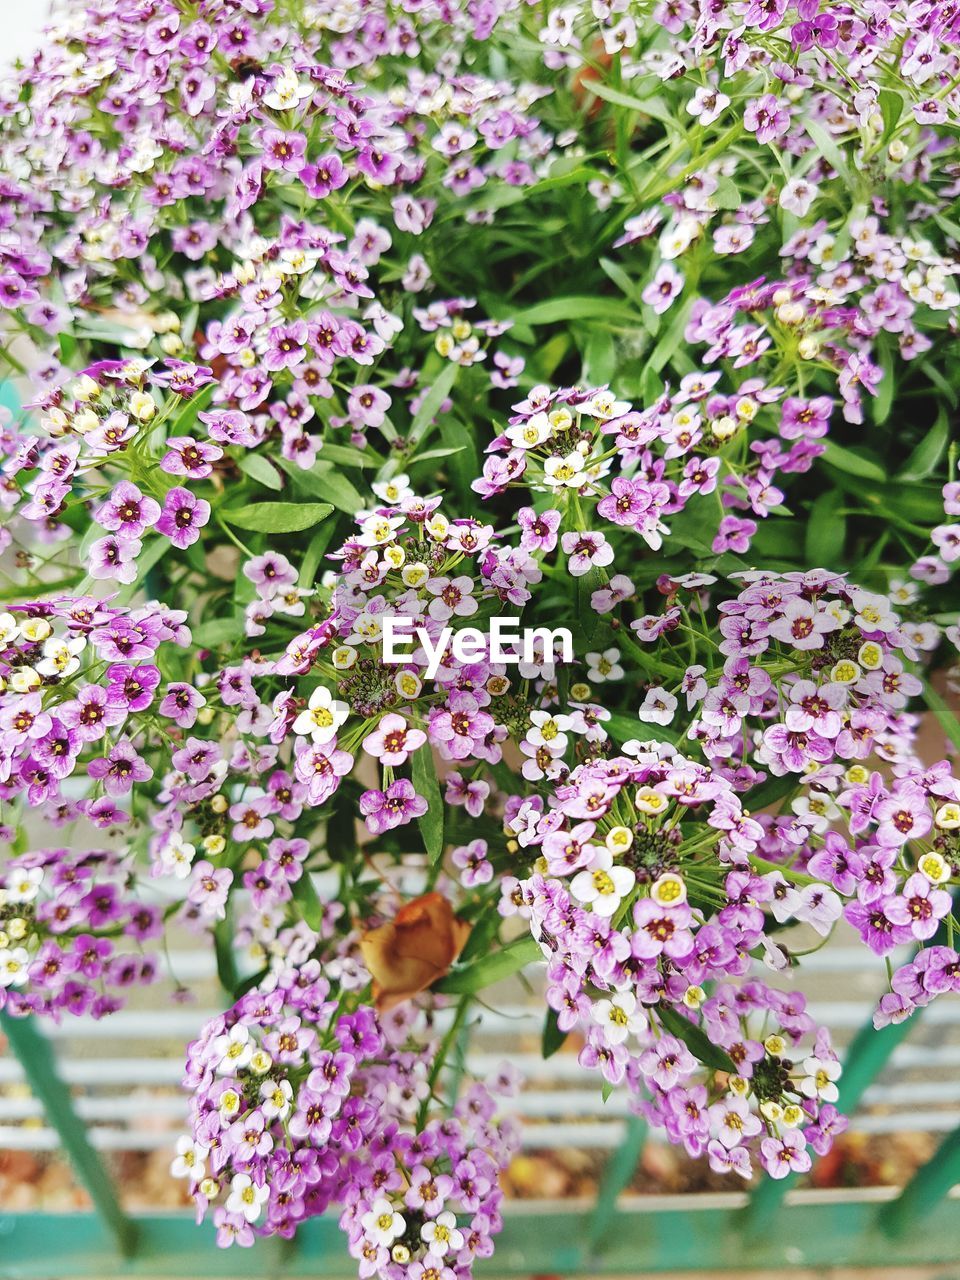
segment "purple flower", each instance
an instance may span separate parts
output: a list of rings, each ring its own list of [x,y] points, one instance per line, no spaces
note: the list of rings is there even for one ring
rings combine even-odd
[[[139,539],[133,538],[122,540],[113,535],[94,541],[89,550],[88,571],[91,577],[97,579],[111,579],[124,584],[132,583],[137,578],[136,559],[142,548],[142,543]]]
[[[102,782],[107,795],[115,797],[128,793],[136,782],[149,780],[153,775],[153,770],[138,754],[128,742],[120,741],[111,750],[106,757],[96,758],[87,765],[88,774],[93,778]]]
[[[411,782],[405,779],[397,779],[383,791],[374,789],[364,792],[359,801],[360,812],[364,815],[368,830],[375,835],[380,835],[385,831],[407,823],[427,812],[427,801],[416,793]]]
[[[341,159],[336,153],[330,153],[318,159],[315,163],[309,164],[300,170],[299,177],[310,196],[316,199],[326,198],[332,191],[340,188],[347,182],[348,177]]]
[[[198,499],[188,490],[180,486],[176,486],[167,493],[162,513],[156,524],[156,530],[166,536],[177,548],[184,549],[196,542],[200,535],[200,529],[209,521],[211,509],[207,500]]]
[[[153,498],[145,497],[135,484],[124,481],[116,485],[108,501],[97,510],[95,518],[103,528],[119,533],[124,540],[139,538],[148,527],[155,524],[160,514],[160,506]]]
[[[307,326],[304,321],[298,320],[286,325],[276,326],[269,331],[268,345],[263,357],[263,364],[266,369],[276,371],[297,365],[306,358],[306,347],[308,336]]]

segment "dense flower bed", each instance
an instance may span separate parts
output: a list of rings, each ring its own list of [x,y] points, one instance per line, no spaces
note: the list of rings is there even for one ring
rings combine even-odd
[[[951,887],[960,879],[960,787],[946,758],[930,767],[916,749],[923,700],[956,746],[959,724],[925,677],[958,643],[949,576],[960,555],[960,494],[950,427],[957,391],[960,11],[926,1],[529,4],[130,0],[77,7],[0,91],[0,293],[7,368],[26,405],[3,425],[0,798],[11,855],[0,868],[0,1006],[14,1014],[108,1014],[158,973],[167,929],[188,926],[211,941],[229,1006],[187,1050],[192,1126],[173,1163],[226,1243],[246,1245],[336,1205],[361,1276],[450,1280],[490,1253],[499,1222],[497,1179],[518,1138],[498,1099],[517,1091],[512,1071],[482,1083],[464,1077],[464,1040],[488,985],[546,960],[545,1053],[578,1034],[581,1061],[673,1140],[733,1176],[803,1172],[841,1129],[838,1056],[784,973],[846,923],[890,969],[878,1027],[960,987]],[[489,637],[497,619],[540,630],[530,650],[496,653]],[[387,661],[387,631],[408,627],[403,658]]]

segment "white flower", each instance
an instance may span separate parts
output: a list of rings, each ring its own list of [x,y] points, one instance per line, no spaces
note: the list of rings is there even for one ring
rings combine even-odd
[[[589,682],[598,683],[622,679],[624,675],[624,669],[619,665],[620,651],[616,648],[610,648],[600,653],[586,653],[586,660],[588,665],[587,678]]]
[[[802,1066],[806,1075],[799,1085],[800,1092],[807,1098],[818,1098],[824,1102],[835,1103],[839,1096],[839,1091],[835,1082],[841,1077],[841,1064],[836,1061],[822,1060],[814,1056],[804,1060]]]
[[[266,1080],[261,1084],[260,1093],[261,1102],[260,1108],[268,1119],[278,1119],[282,1121],[289,1115],[292,1105],[293,1091],[289,1080]]]
[[[361,1224],[365,1233],[372,1242],[383,1247],[389,1247],[393,1241],[403,1234],[406,1229],[405,1219],[396,1211],[390,1201],[382,1197],[375,1201],[371,1209],[361,1217]]]
[[[583,455],[578,451],[574,451],[563,457],[551,456],[544,464],[544,482],[551,487],[561,488],[565,486],[576,489],[581,487],[586,481]]]
[[[295,71],[291,68],[285,68],[275,80],[268,92],[264,94],[263,101],[266,105],[279,111],[285,111],[293,109],[303,100],[311,96],[314,91],[313,83],[300,81]]]
[[[645,723],[653,723],[665,726],[671,723],[678,705],[676,697],[661,687],[653,687],[648,690],[642,703],[637,713],[639,719]]]
[[[602,999],[594,1003],[591,1010],[594,1021],[603,1028],[607,1042],[614,1045],[623,1043],[631,1032],[636,1032],[644,1023],[642,1009],[639,1017],[636,1012],[637,1004],[636,996],[628,990],[614,992],[611,997]]]
[[[372,484],[373,492],[384,502],[392,506],[397,506],[405,500],[414,496],[414,491],[409,483],[409,477],[405,474],[399,474],[390,479]]]
[[[43,879],[43,869],[38,867],[32,868],[16,868],[13,872],[9,881],[4,887],[4,898],[7,903],[14,904],[27,903],[33,901],[36,897]]]
[[[531,727],[527,732],[527,740],[534,746],[544,746],[557,755],[562,754],[567,745],[566,731],[571,727],[572,721],[570,716],[561,714],[555,715],[543,710],[538,710],[531,713]]]
[[[898,626],[898,620],[891,610],[889,600],[884,596],[855,589],[851,594],[851,602],[856,612],[854,620],[864,632],[889,631]]]
[[[186,879],[191,873],[192,862],[196,853],[195,845],[185,841],[179,832],[171,832],[165,845],[159,856],[159,867],[163,873],[172,875],[178,879]]]
[[[170,1166],[170,1175],[175,1178],[188,1178],[194,1183],[198,1182],[205,1176],[206,1168],[205,1161],[210,1149],[202,1144],[194,1142],[192,1138],[185,1135],[178,1139],[176,1145],[177,1154]]]
[[[226,1034],[216,1037],[212,1046],[212,1053],[219,1055],[217,1074],[232,1075],[238,1070],[247,1066],[251,1059],[255,1045],[251,1042],[248,1028],[243,1024],[237,1024]]]
[[[827,830],[831,821],[841,816],[839,809],[827,793],[818,791],[808,796],[801,796],[794,799],[791,805],[793,810],[814,833],[821,834]]]
[[[293,724],[293,731],[298,734],[310,734],[315,742],[322,744],[329,742],[335,737],[337,730],[347,717],[349,709],[346,703],[335,699],[327,688],[320,686],[310,696],[307,709],[299,714]]]
[[[608,420],[621,417],[632,409],[629,402],[617,400],[612,392],[608,390],[600,390],[590,400],[579,408],[581,413],[602,420]]]
[[[42,659],[36,663],[36,672],[47,677],[54,676],[65,679],[79,669],[80,663],[78,655],[86,648],[86,640],[82,637],[60,639],[51,637],[44,643]]]
[[[434,1220],[426,1222],[421,1229],[421,1237],[427,1245],[427,1252],[437,1258],[444,1258],[449,1251],[458,1252],[464,1245],[464,1236],[456,1227],[456,1218],[452,1212],[446,1211],[439,1214]]]
[[[0,950],[0,988],[19,987],[25,985],[28,979],[28,969],[29,957],[25,948],[18,947],[13,949]]]
[[[505,433],[506,437],[514,447],[531,449],[543,443],[552,435],[552,427],[550,421],[545,413],[541,412],[535,414],[527,420],[508,427]]]
[[[659,244],[661,256],[666,260],[672,260],[680,256],[700,233],[700,223],[694,218],[690,216],[683,216],[675,221],[671,221],[661,234]]]
[[[6,644],[13,641],[19,633],[20,628],[14,615],[8,612],[0,612],[0,644]]]
[[[588,868],[579,872],[571,883],[571,890],[579,900],[600,916],[609,917],[615,913],[623,897],[631,891],[635,882],[634,872],[624,866],[615,866],[612,852],[604,847],[597,847]]]
[[[254,1223],[261,1214],[270,1194],[269,1187],[256,1185],[247,1174],[238,1174],[232,1180],[230,1193],[225,1206],[228,1213],[240,1214],[250,1223]]]
[[[361,527],[361,531],[355,540],[362,546],[375,546],[387,543],[393,540],[394,531],[404,523],[403,517],[387,517],[375,514],[364,518]]]

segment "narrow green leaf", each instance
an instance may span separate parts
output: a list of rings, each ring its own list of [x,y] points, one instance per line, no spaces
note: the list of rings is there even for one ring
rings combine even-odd
[[[313,535],[300,566],[299,581],[301,588],[308,589],[312,587],[316,579],[318,568],[335,531],[335,521],[326,524]]]
[[[240,528],[266,533],[285,533],[302,531],[311,527],[328,517],[334,509],[330,503],[296,503],[267,502],[246,505],[236,509],[222,508],[219,514],[228,522]]]
[[[637,311],[627,307],[613,299],[596,295],[555,298],[532,306],[516,313],[516,320],[533,326],[561,322],[567,322],[582,319],[602,319],[612,322],[639,325],[640,317]]]
[[[888,143],[902,114],[904,107],[904,100],[901,94],[892,89],[884,88],[879,91],[878,97],[884,126],[881,141],[884,144]]]
[[[710,196],[710,200],[715,209],[726,210],[738,210],[742,203],[742,197],[735,183],[728,177],[721,175],[718,179],[717,190]]]
[[[232,997],[238,981],[238,976],[233,948],[233,928],[229,916],[223,920],[218,921],[213,930],[215,957],[219,982],[225,993]]]
[[[924,687],[923,696],[925,702],[936,718],[944,732],[957,748],[960,749],[960,722],[944,699],[927,682]]]
[[[305,923],[315,932],[319,932],[323,922],[323,907],[320,901],[310,873],[306,871],[292,886],[293,899],[300,914]]]
[[[347,467],[363,469],[379,466],[381,461],[374,453],[366,453],[354,447],[324,442],[321,455],[322,460],[340,464]]]
[[[407,438],[409,443],[414,444],[422,438],[433,421],[452,388],[460,370],[460,365],[449,361],[437,376],[424,396],[414,417]]]
[[[427,801],[427,810],[417,821],[429,857],[434,863],[442,857],[444,846],[444,812],[432,752],[428,744],[414,753],[411,759],[411,779],[417,793]]]
[[[542,1058],[546,1060],[553,1056],[563,1045],[566,1041],[569,1033],[561,1031],[558,1026],[558,1019],[556,1011],[552,1008],[547,1010],[541,1038]]]
[[[170,424],[165,434],[168,438],[191,433],[200,412],[205,411],[211,402],[216,389],[216,384],[209,384],[185,402],[184,406]]]
[[[266,458],[261,455],[253,453],[249,453],[240,459],[238,464],[241,470],[264,487],[277,491],[282,489],[282,477]]]
[[[690,1022],[675,1009],[668,1005],[658,1004],[655,1008],[655,1013],[664,1027],[672,1034],[684,1042],[694,1056],[707,1067],[735,1075],[737,1070],[733,1060],[721,1049],[714,1044],[700,1027]]]
[[[447,994],[473,994],[511,976],[542,957],[540,946],[531,936],[525,936],[506,945],[499,950],[476,961],[453,971],[434,986],[434,990]]]
[[[843,180],[851,191],[858,189],[859,184],[855,182],[837,141],[822,123],[807,116],[804,120],[804,128],[817,150]]]
[[[213,648],[220,644],[235,640],[242,635],[242,622],[233,617],[210,620],[192,629],[192,637],[195,648]]]
[[[950,428],[948,416],[942,406],[937,419],[929,431],[911,453],[899,474],[899,478],[909,481],[926,479],[934,473],[948,447],[950,439]]]
[[[805,526],[805,562],[812,567],[837,568],[844,547],[846,532],[846,518],[838,513],[844,502],[844,493],[834,489],[829,489],[818,497],[812,505]]]
[[[883,481],[887,478],[886,473],[880,464],[832,441],[827,441],[824,458],[830,465],[847,474],[870,480]]]

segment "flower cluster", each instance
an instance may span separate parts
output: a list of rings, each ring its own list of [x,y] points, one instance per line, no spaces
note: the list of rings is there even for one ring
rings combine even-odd
[[[475,1258],[488,1256],[500,1225],[498,1177],[517,1142],[511,1123],[496,1120],[497,1104],[489,1089],[472,1083],[446,1120],[423,1123],[423,1111],[430,1098],[429,1047],[416,1039],[416,1020],[399,1013],[381,1020],[355,997],[356,979],[335,991],[317,960],[295,969],[283,969],[209,1024],[188,1051],[185,1085],[191,1090],[191,1134],[180,1140],[172,1174],[186,1178],[202,1215],[212,1209],[220,1244],[251,1245],[256,1235],[292,1236],[298,1222],[340,1204],[342,1225],[362,1276],[467,1276]],[[492,1083],[499,1092],[511,1091],[509,1072]]]
[[[153,982],[160,972],[157,957],[144,951],[143,945],[159,938],[163,931],[163,913],[158,906],[130,895],[127,885],[131,864],[109,849],[81,853],[62,848],[42,850],[11,859],[0,872],[0,1009],[17,1016],[35,1013],[57,1017],[65,1013],[102,1017],[122,1007],[124,989]]]

